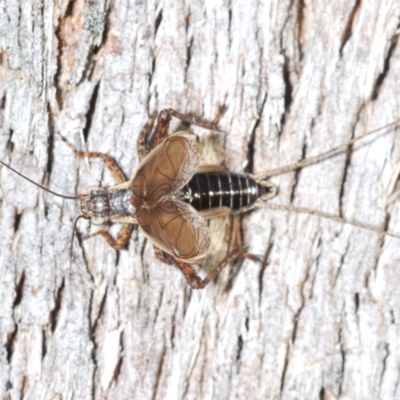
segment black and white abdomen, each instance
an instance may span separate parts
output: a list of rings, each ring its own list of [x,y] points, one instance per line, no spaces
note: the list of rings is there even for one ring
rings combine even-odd
[[[194,175],[187,185],[181,189],[181,199],[191,205],[198,211],[208,210],[216,208],[227,207],[231,209],[233,213],[240,213],[248,211],[254,208],[254,202],[262,196],[274,197],[273,187],[263,185],[257,182],[249,174],[238,174],[225,171],[214,172],[198,173]]]

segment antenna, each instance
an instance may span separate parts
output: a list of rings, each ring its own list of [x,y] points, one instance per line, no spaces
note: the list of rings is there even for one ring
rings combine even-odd
[[[41,185],[27,177],[10,166],[2,161],[0,161],[0,164],[4,166],[12,171],[21,177],[40,188],[56,196],[67,199],[75,200],[79,200],[80,196],[68,196],[61,194],[55,192]]]

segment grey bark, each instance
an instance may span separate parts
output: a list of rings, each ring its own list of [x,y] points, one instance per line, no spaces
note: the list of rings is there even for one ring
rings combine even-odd
[[[133,234],[127,249],[117,253],[100,237],[89,237],[94,230],[84,221],[78,223],[80,241],[75,238],[71,265],[68,255],[74,220],[79,212],[76,202],[51,196],[1,167],[0,256],[0,392],[4,398],[214,399],[317,398],[399,399],[400,319],[400,240],[312,216],[259,209],[241,219],[245,249],[264,258],[262,263],[246,261],[226,270],[203,291],[192,291],[178,270],[159,262],[140,231]],[[169,107],[212,121],[221,105],[229,107],[219,125],[225,133],[210,133],[194,127],[203,145],[205,162],[222,163],[234,171],[250,170],[256,174],[325,151],[360,134],[399,119],[400,46],[398,42],[399,1],[389,1],[247,1],[75,2],[18,2],[3,0],[0,15],[1,81],[1,118],[0,157],[18,170],[55,191],[71,195],[84,192],[88,186],[114,183],[100,162],[78,160],[56,133],[60,132],[78,147],[111,154],[130,177],[138,163],[136,139],[151,112]],[[390,129],[340,154],[297,172],[272,178],[281,190],[274,203],[295,205],[339,215],[400,234],[399,182],[400,146],[397,129]],[[225,243],[230,230],[223,223],[213,227],[214,253]]]

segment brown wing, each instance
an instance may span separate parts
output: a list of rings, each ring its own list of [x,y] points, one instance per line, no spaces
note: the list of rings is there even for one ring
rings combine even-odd
[[[136,207],[143,206],[147,208],[152,207],[164,200],[166,196],[185,185],[191,178],[196,171],[199,163],[199,151],[197,141],[195,135],[189,131],[182,131],[168,137],[145,157],[141,163],[132,182],[132,189],[134,193],[132,204]]]
[[[201,217],[193,207],[181,201],[166,200],[155,207],[150,209],[146,208],[139,209],[137,213],[137,222],[151,242],[165,252],[182,261],[193,264],[201,264],[205,261],[206,254],[210,245],[210,239],[209,234],[205,220]]]

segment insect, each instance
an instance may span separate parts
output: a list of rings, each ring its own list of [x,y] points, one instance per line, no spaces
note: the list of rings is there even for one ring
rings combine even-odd
[[[383,129],[372,131],[321,154],[282,168],[268,171],[261,176],[253,176],[249,174],[235,174],[214,165],[199,166],[199,148],[196,137],[190,129],[169,135],[168,131],[172,117],[209,129],[216,129],[215,124],[204,122],[170,109],[160,111],[155,129],[150,135],[140,135],[139,140],[139,150],[143,158],[132,180],[128,181],[114,160],[106,154],[77,150],[63,138],[63,139],[79,157],[101,158],[118,184],[109,188],[101,187],[90,189],[88,194],[73,196],[64,196],[44,188],[51,193],[66,198],[79,200],[83,218],[90,219],[94,225],[108,222],[123,223],[116,240],[104,229],[95,233],[102,236],[117,251],[125,246],[132,231],[133,224],[138,224],[149,241],[161,251],[159,255],[162,259],[177,266],[183,273],[190,286],[195,289],[204,288],[222,269],[231,260],[240,256],[253,257],[237,249],[232,252],[213,268],[203,280],[192,265],[203,265],[210,245],[210,237],[205,220],[225,215],[242,213],[257,207],[307,213],[345,223],[382,234],[386,234],[400,239],[400,236],[369,226],[330,215],[303,208],[270,204],[266,202],[277,194],[277,187],[266,179],[271,176],[295,170],[337,153],[357,141]],[[31,182],[37,184],[1,161],[0,163]],[[397,121],[383,128],[396,125]]]

